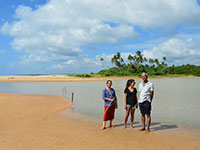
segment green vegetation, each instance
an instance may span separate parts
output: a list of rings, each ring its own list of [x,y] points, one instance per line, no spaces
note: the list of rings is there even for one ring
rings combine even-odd
[[[101,70],[101,71],[97,73],[97,75],[104,76],[140,76],[142,72],[147,72],[149,75],[154,76],[180,76],[187,75],[187,76],[191,75],[196,76],[200,76],[200,66],[192,65],[188,64],[179,66],[171,65],[173,66],[168,66],[166,62],[167,58],[165,57],[163,57],[162,62],[158,62],[160,61],[158,59],[154,59],[143,57],[142,53],[139,51],[137,51],[135,55],[129,55],[127,59],[128,59],[129,63],[127,64],[126,64],[121,56],[121,55],[118,51],[113,57],[111,60],[111,61],[115,66],[109,69],[105,70]],[[103,65],[104,58],[100,58],[100,60],[102,63]]]
[[[86,78],[91,77],[92,77],[92,74],[72,74],[67,76],[78,77],[88,77]]]

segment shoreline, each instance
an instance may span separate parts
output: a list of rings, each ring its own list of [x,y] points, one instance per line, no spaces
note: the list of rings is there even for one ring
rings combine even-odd
[[[117,76],[101,77],[95,76],[97,77],[74,77],[66,75],[40,75],[36,76],[26,75],[22,76],[24,75],[19,76],[18,75],[14,76],[0,76],[0,82],[68,82],[85,81],[105,81],[110,79],[115,80],[126,80],[132,78],[136,79],[140,79],[140,77],[136,76]],[[151,76],[148,78],[156,78],[160,79],[165,78],[200,78],[200,77],[194,76]]]
[[[68,101],[63,97],[59,96],[39,95],[28,95],[16,94],[0,93],[0,116],[1,120],[0,127],[0,147],[4,150],[34,150],[38,149],[49,150],[63,150],[67,149],[76,150],[80,150],[84,149],[91,150],[95,149],[97,150],[101,150],[105,148],[118,150],[125,149],[129,149],[133,148],[137,150],[161,150],[159,149],[168,150],[172,149],[179,150],[183,150],[200,149],[200,135],[198,134],[193,135],[188,132],[180,131],[176,129],[159,130],[153,131],[149,134],[137,131],[140,127],[123,129],[123,126],[117,126],[113,128],[108,128],[105,130],[100,130],[101,122],[97,123],[86,120],[82,118],[76,118],[69,114],[63,114],[63,111],[69,109],[72,105],[72,103]]]
[[[165,130],[169,132],[171,134],[173,134],[173,131],[177,131],[183,134],[187,134],[196,136],[199,135],[200,135],[200,128],[188,126],[180,125],[175,125],[168,123],[164,123],[152,120],[151,125],[151,131],[154,132],[159,132],[163,130]],[[87,121],[92,123],[99,124],[99,128],[102,124],[102,118],[98,118],[98,120],[96,116],[91,116],[70,110],[71,108],[71,107],[67,109],[60,113],[63,115],[70,116],[71,116],[76,119],[79,119]],[[117,126],[117,128],[122,129],[123,129],[123,119],[118,120],[116,115],[115,118],[113,122],[114,126]],[[140,121],[134,121],[133,128],[134,126],[134,130],[139,130],[142,126]],[[127,122],[127,128],[129,131],[129,122]],[[129,119],[130,121],[130,118]]]

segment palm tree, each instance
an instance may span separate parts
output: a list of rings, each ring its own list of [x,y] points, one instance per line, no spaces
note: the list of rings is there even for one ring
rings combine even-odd
[[[125,65],[123,58],[121,56],[120,52],[117,52],[117,54],[113,56],[113,59],[112,57],[111,62],[115,64],[119,69],[122,69]]]
[[[144,62],[143,56],[139,50],[138,50],[134,56],[133,59],[135,61],[134,64],[136,66],[140,65],[139,64]]]
[[[157,58],[153,60],[155,61],[153,62],[155,62],[158,67],[160,64]]]
[[[128,59],[130,62],[130,64],[133,59],[133,57],[134,56],[130,55],[129,54]]]
[[[168,59],[165,57],[163,57],[163,61],[166,61]]]
[[[105,58],[100,58],[100,62],[101,60],[103,63],[104,59]]]
[[[148,61],[146,57],[144,57],[143,60],[145,62],[147,62]]]
[[[144,59],[143,61],[143,56],[139,50],[136,52],[137,60],[138,64],[143,63]]]
[[[104,67],[104,58],[101,57],[100,60],[102,63],[103,69]]]
[[[150,58],[149,59],[149,63],[152,64],[154,63],[154,60]]]
[[[167,67],[167,63],[165,63],[167,59],[168,58],[164,57],[163,58],[162,66],[165,67]]]

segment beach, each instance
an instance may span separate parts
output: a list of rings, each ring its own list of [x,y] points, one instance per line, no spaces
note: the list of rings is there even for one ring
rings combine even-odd
[[[15,75],[13,76],[0,76],[0,82],[61,82],[78,81],[105,81],[110,79],[115,80],[126,80],[132,78],[136,79],[140,79],[140,77],[138,76],[113,76],[103,77],[99,76],[89,77],[77,77],[66,75],[32,75]],[[178,76],[178,74],[177,77],[182,78],[198,78],[200,77],[192,76]],[[156,76],[152,78],[170,78],[167,76]],[[172,76],[172,77],[176,77],[176,76]]]
[[[30,75],[23,76],[21,75],[17,75],[15,76],[0,76],[0,82],[60,82],[77,81],[105,81],[110,79],[111,78],[114,80],[126,80],[131,77],[129,76],[119,77],[76,77],[65,75],[40,75],[36,76]],[[138,77],[133,77],[136,78],[140,78]]]
[[[194,133],[186,132],[183,130],[173,129],[153,131],[149,134],[138,131],[138,127],[132,129],[128,128],[123,130],[123,126],[117,125],[113,128],[108,128],[105,130],[100,130],[101,126],[101,117],[99,123],[86,120],[61,113],[65,110],[69,109],[73,104],[65,99],[66,98],[60,96],[38,95],[24,95],[14,94],[0,93],[0,116],[1,120],[0,125],[0,149],[5,150],[59,150],[96,149],[127,149],[146,150],[144,149],[152,150],[159,149],[170,150],[168,149],[183,150],[200,149],[199,143],[200,141],[200,135]]]
[[[109,0],[105,1],[85,0],[2,0],[0,7],[0,69],[0,150],[200,150],[200,63],[200,0],[154,0],[150,1],[144,0]]]

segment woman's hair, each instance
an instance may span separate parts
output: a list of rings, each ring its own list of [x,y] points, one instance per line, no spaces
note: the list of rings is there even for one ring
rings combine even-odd
[[[107,80],[106,83],[107,85],[109,82],[113,83],[112,82],[111,80]]]
[[[131,84],[132,83],[134,82],[135,84],[135,80],[133,79],[129,79],[126,84],[126,88],[128,88]]]

